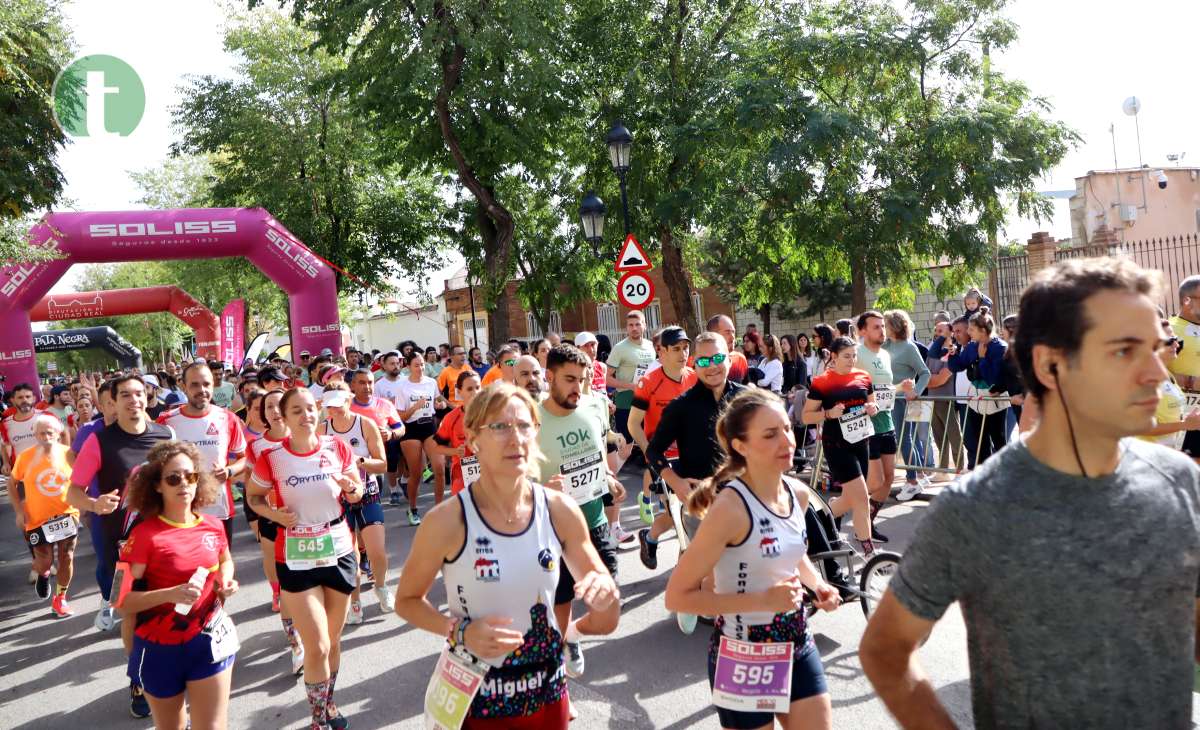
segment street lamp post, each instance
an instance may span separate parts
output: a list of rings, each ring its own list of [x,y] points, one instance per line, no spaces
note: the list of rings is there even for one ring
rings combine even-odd
[[[585,239],[591,244],[594,254],[598,259],[600,256],[600,245],[602,241],[606,210],[604,203],[594,192],[589,192],[582,202],[580,210],[581,220]]]
[[[613,126],[606,138],[611,164],[618,177],[620,186],[625,232],[626,237],[631,233],[631,228],[628,203],[626,178],[630,165],[631,150],[633,139],[627,128],[618,120]]]

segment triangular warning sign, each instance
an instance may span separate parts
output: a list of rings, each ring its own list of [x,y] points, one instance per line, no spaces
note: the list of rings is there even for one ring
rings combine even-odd
[[[629,234],[625,240],[614,267],[617,272],[640,271],[652,270],[653,266],[645,252],[633,235]]]

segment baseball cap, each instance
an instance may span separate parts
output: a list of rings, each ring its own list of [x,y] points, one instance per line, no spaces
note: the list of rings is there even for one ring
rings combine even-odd
[[[322,401],[323,405],[327,407],[340,407],[346,405],[349,401],[351,395],[347,390],[327,390],[323,392]]]
[[[320,383],[323,385],[329,382],[333,376],[347,372],[346,368],[343,368],[339,366],[335,366],[327,369],[323,372],[320,378]]]
[[[584,331],[577,334],[574,339],[574,343],[576,347],[582,347],[586,345],[599,342],[597,338],[593,333]]]
[[[310,356],[311,354],[309,350],[303,350],[299,353],[302,357],[306,356]]]
[[[265,366],[259,370],[257,375],[259,382],[270,381],[286,382],[288,378],[280,369],[274,366]]]
[[[333,352],[329,347],[321,349],[320,356],[332,356]]]
[[[53,397],[67,391],[67,387],[63,385],[57,385],[51,388],[51,396]]]
[[[664,329],[660,332],[659,339],[660,345],[664,347],[669,347],[682,342],[690,342],[690,339],[682,327],[672,326]]]
[[[145,385],[152,386],[156,388],[161,387],[157,376],[155,375],[149,374],[142,377],[143,381]]]
[[[164,400],[164,404],[168,406],[179,404],[185,401],[184,397],[174,391],[169,391]]]

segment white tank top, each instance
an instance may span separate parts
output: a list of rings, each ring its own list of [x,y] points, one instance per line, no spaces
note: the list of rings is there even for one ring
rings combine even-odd
[[[796,487],[785,476],[784,481],[790,493],[791,508],[788,515],[781,516],[768,509],[746,484],[737,479],[728,482],[722,489],[732,489],[741,499],[747,509],[751,525],[749,533],[742,542],[725,548],[714,569],[715,589],[717,593],[734,594],[761,592],[797,573],[797,566],[807,551],[807,534],[804,515],[796,495]],[[723,634],[741,640],[749,640],[749,627],[770,624],[776,615],[772,611],[724,614]]]
[[[347,443],[332,436],[320,435],[317,449],[305,454],[296,453],[291,449],[290,438],[275,448],[266,449],[259,455],[253,478],[260,484],[273,487],[282,505],[296,514],[300,525],[313,525],[326,523],[341,517],[343,512],[340,500],[341,489],[332,477],[353,467],[353,455]]]
[[[323,424],[325,434],[335,436],[348,443],[353,453],[356,457],[370,458],[370,454],[362,428],[362,415],[354,414],[352,423],[349,429],[344,432],[337,430],[331,419],[326,419]]]
[[[559,577],[562,549],[552,524],[544,488],[533,484],[534,505],[529,524],[522,532],[514,534],[498,532],[488,525],[475,506],[472,491],[478,487],[477,483],[456,495],[462,505],[466,534],[463,548],[454,559],[443,564],[442,573],[451,614],[458,617],[477,619],[487,616],[507,617],[514,621],[508,628],[526,635],[526,645],[548,641],[551,637],[538,637],[549,629],[558,630],[553,611],[554,596]],[[501,667],[506,657],[480,657],[493,667]]]
[[[37,442],[34,436],[34,426],[38,412],[34,411],[28,419],[21,421],[12,416],[4,419],[2,423],[4,439],[10,445],[12,450],[10,463],[15,461],[15,457]]]

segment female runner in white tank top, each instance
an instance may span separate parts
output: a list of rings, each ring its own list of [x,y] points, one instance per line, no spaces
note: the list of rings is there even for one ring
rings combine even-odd
[[[256,498],[271,492],[276,508],[264,510],[260,502],[255,509],[279,525],[276,544],[276,569],[281,589],[281,600],[291,613],[305,650],[304,677],[314,730],[326,727],[342,730],[349,725],[332,700],[340,662],[340,639],[358,569],[357,551],[344,514],[342,500],[352,504],[361,500],[363,490],[349,445],[337,438],[316,433],[318,419],[316,401],[307,389],[288,390],[278,404],[290,434],[276,447],[259,454],[248,492]]]
[[[467,408],[465,422],[468,444],[480,460],[480,480],[429,512],[418,530],[401,575],[396,598],[396,613],[413,625],[446,638],[453,652],[467,654],[488,668],[462,727],[467,729],[501,727],[511,730],[564,730],[569,724],[560,628],[556,624],[552,607],[562,559],[577,577],[576,595],[594,610],[604,610],[620,598],[617,587],[592,546],[583,516],[571,498],[529,481],[537,459],[537,409],[527,392],[507,383],[496,383],[482,390]],[[437,609],[427,597],[440,570],[449,598],[449,617]]]
[[[716,707],[722,728],[741,729],[773,728],[776,718],[785,729],[831,729],[831,705],[819,654],[807,628],[802,606],[804,585],[815,591],[817,607],[830,611],[840,603],[837,591],[827,584],[806,556],[807,536],[804,517],[809,497],[801,485],[783,476],[791,467],[796,441],[781,398],[762,389],[750,389],[734,398],[718,422],[717,433],[727,458],[713,479],[694,490],[689,500],[689,511],[704,517],[699,530],[673,572],[665,592],[668,611],[718,616],[709,654],[709,678],[712,685],[721,637],[752,643],[793,643],[790,703],[787,713],[739,711]],[[704,580],[711,572],[715,583]]]
[[[386,616],[392,612],[391,596],[386,587],[388,560],[385,544],[384,514],[381,502],[378,476],[387,470],[382,437],[376,422],[351,411],[350,402],[352,395],[348,386],[343,383],[335,383],[326,387],[322,397],[326,417],[319,430],[322,434],[334,436],[346,442],[352,450],[365,491],[363,498],[355,505],[345,505],[347,517],[365,547],[375,584],[374,590],[382,613]],[[347,622],[358,624],[363,620],[360,599],[361,573],[351,598],[351,610]]]

